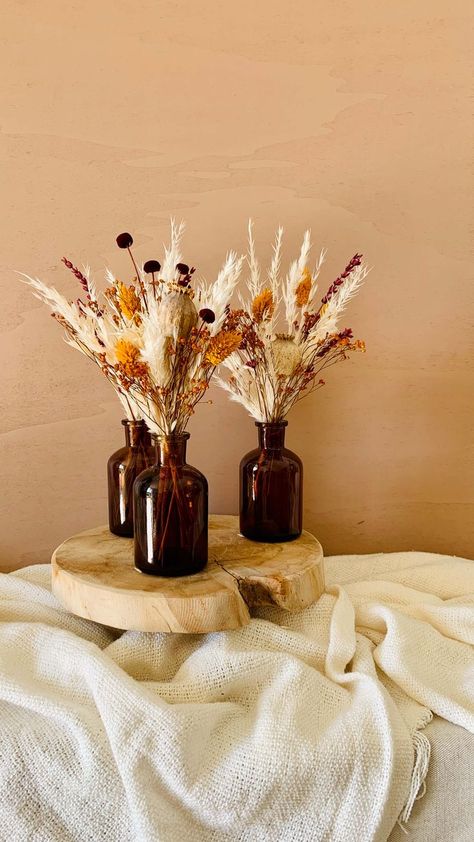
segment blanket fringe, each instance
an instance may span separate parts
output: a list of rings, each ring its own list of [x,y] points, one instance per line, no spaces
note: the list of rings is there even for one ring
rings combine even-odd
[[[429,740],[422,732],[416,731],[413,736],[413,745],[415,754],[415,758],[410,787],[407,799],[398,819],[398,823],[404,832],[407,832],[403,826],[409,820],[415,801],[423,797],[426,790],[426,786],[425,781],[429,766],[431,747]]]

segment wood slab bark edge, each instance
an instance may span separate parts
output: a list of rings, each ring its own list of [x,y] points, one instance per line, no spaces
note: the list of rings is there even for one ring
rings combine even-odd
[[[238,518],[230,515],[211,515],[209,521],[209,562],[205,570],[192,576],[169,579],[139,573],[133,566],[133,540],[112,535],[105,525],[75,535],[63,542],[54,552],[52,558],[52,590],[59,601],[74,614],[115,628],[154,632],[203,633],[234,629],[244,626],[250,621],[252,609],[267,605],[275,605],[290,612],[299,611],[315,602],[324,591],[324,574],[323,551],[316,538],[306,531],[296,541],[279,544],[263,544],[249,541],[238,534]]]

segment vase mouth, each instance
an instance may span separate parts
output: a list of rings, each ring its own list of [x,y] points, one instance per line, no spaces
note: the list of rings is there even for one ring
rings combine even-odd
[[[255,425],[259,428],[278,428],[285,427],[289,424],[287,420],[283,420],[281,421],[273,421],[269,422],[265,421],[263,422],[259,421],[255,421]]]
[[[142,419],[129,419],[125,418],[121,420],[121,424],[124,426],[129,427],[146,427],[146,422]]]
[[[186,431],[182,432],[176,433],[153,433],[152,436],[154,440],[159,441],[187,441],[190,437],[190,433]]]

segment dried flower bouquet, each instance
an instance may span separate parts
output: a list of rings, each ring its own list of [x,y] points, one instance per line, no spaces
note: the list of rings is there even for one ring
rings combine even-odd
[[[368,272],[360,254],[355,254],[342,273],[331,285],[318,304],[317,299],[317,282],[325,257],[324,250],[320,254],[312,272],[308,266],[311,244],[309,231],[305,232],[299,256],[291,265],[284,279],[281,274],[282,228],[278,229],[273,247],[273,258],[265,279],[262,275],[255,249],[252,225],[250,221],[248,254],[249,276],[247,282],[248,296],[240,296],[241,309],[229,312],[224,329],[242,334],[242,340],[237,350],[225,358],[224,365],[230,372],[229,378],[217,377],[218,383],[259,422],[274,423],[282,421],[295,403],[325,384],[320,372],[346,358],[351,351],[365,351],[364,342],[354,339],[351,328],[337,329],[340,319],[348,303],[358,291]]]
[[[133,240],[129,233],[120,234],[116,244],[130,253],[135,275],[130,284],[122,283],[107,269],[108,286],[102,294],[98,292],[91,278],[89,269],[80,270],[64,257],[63,261],[82,286],[82,296],[75,301],[69,301],[53,287],[27,275],[23,276],[38,298],[48,304],[55,319],[65,330],[67,343],[79,350],[98,366],[117,392],[129,419],[144,418],[152,432],[167,434],[184,432],[196,405],[205,394],[216,366],[239,347],[242,338],[240,333],[225,325],[230,300],[241,270],[243,259],[230,252],[214,283],[192,285],[194,270],[182,262],[181,247],[184,224],[176,225],[172,220],[170,245],[166,247],[163,266],[156,260],[149,260],[139,269],[131,251]]]

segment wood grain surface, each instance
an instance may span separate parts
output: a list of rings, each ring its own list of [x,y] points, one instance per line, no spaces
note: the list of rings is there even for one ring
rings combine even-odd
[[[316,601],[324,590],[323,552],[318,540],[305,531],[297,540],[281,544],[266,544],[249,541],[238,534],[238,517],[211,514],[209,525],[209,563],[201,573],[177,578],[164,578],[141,573],[133,567],[133,540],[112,535],[106,527],[99,527],[69,538],[56,549],[52,558],[52,578],[53,592],[66,608],[80,616],[117,628],[151,631],[202,633],[237,628],[249,622],[251,609],[263,605],[276,605],[289,611],[299,611]]]
[[[299,0],[244,0],[230,5],[217,0],[128,3],[48,0],[3,0],[2,11],[0,167],[2,190],[0,361],[0,570],[46,561],[62,538],[106,521],[106,460],[122,443],[121,411],[105,380],[80,355],[63,344],[58,326],[13,273],[18,270],[37,275],[74,299],[79,293],[74,279],[60,263],[62,255],[91,266],[99,282],[107,264],[125,282],[130,276],[129,258],[115,247],[115,235],[129,229],[135,237],[137,259],[161,258],[170,215],[188,221],[183,258],[210,281],[230,248],[244,250],[247,217],[254,217],[259,251],[266,266],[275,227],[285,224],[285,263],[295,256],[304,227],[311,226],[315,256],[323,245],[329,250],[321,281],[321,297],[355,251],[362,251],[373,269],[364,289],[351,304],[343,324],[367,342],[367,353],[327,372],[327,386],[296,407],[289,417],[288,444],[303,459],[305,470],[304,525],[321,539],[327,554],[417,549],[474,557],[473,334],[474,289],[470,251],[472,126],[467,106],[471,75],[470,29],[471,5],[463,0],[395,3]],[[238,512],[238,462],[257,440],[251,419],[216,388],[211,389],[212,404],[199,406],[190,426],[189,459],[208,477],[212,511]]]

